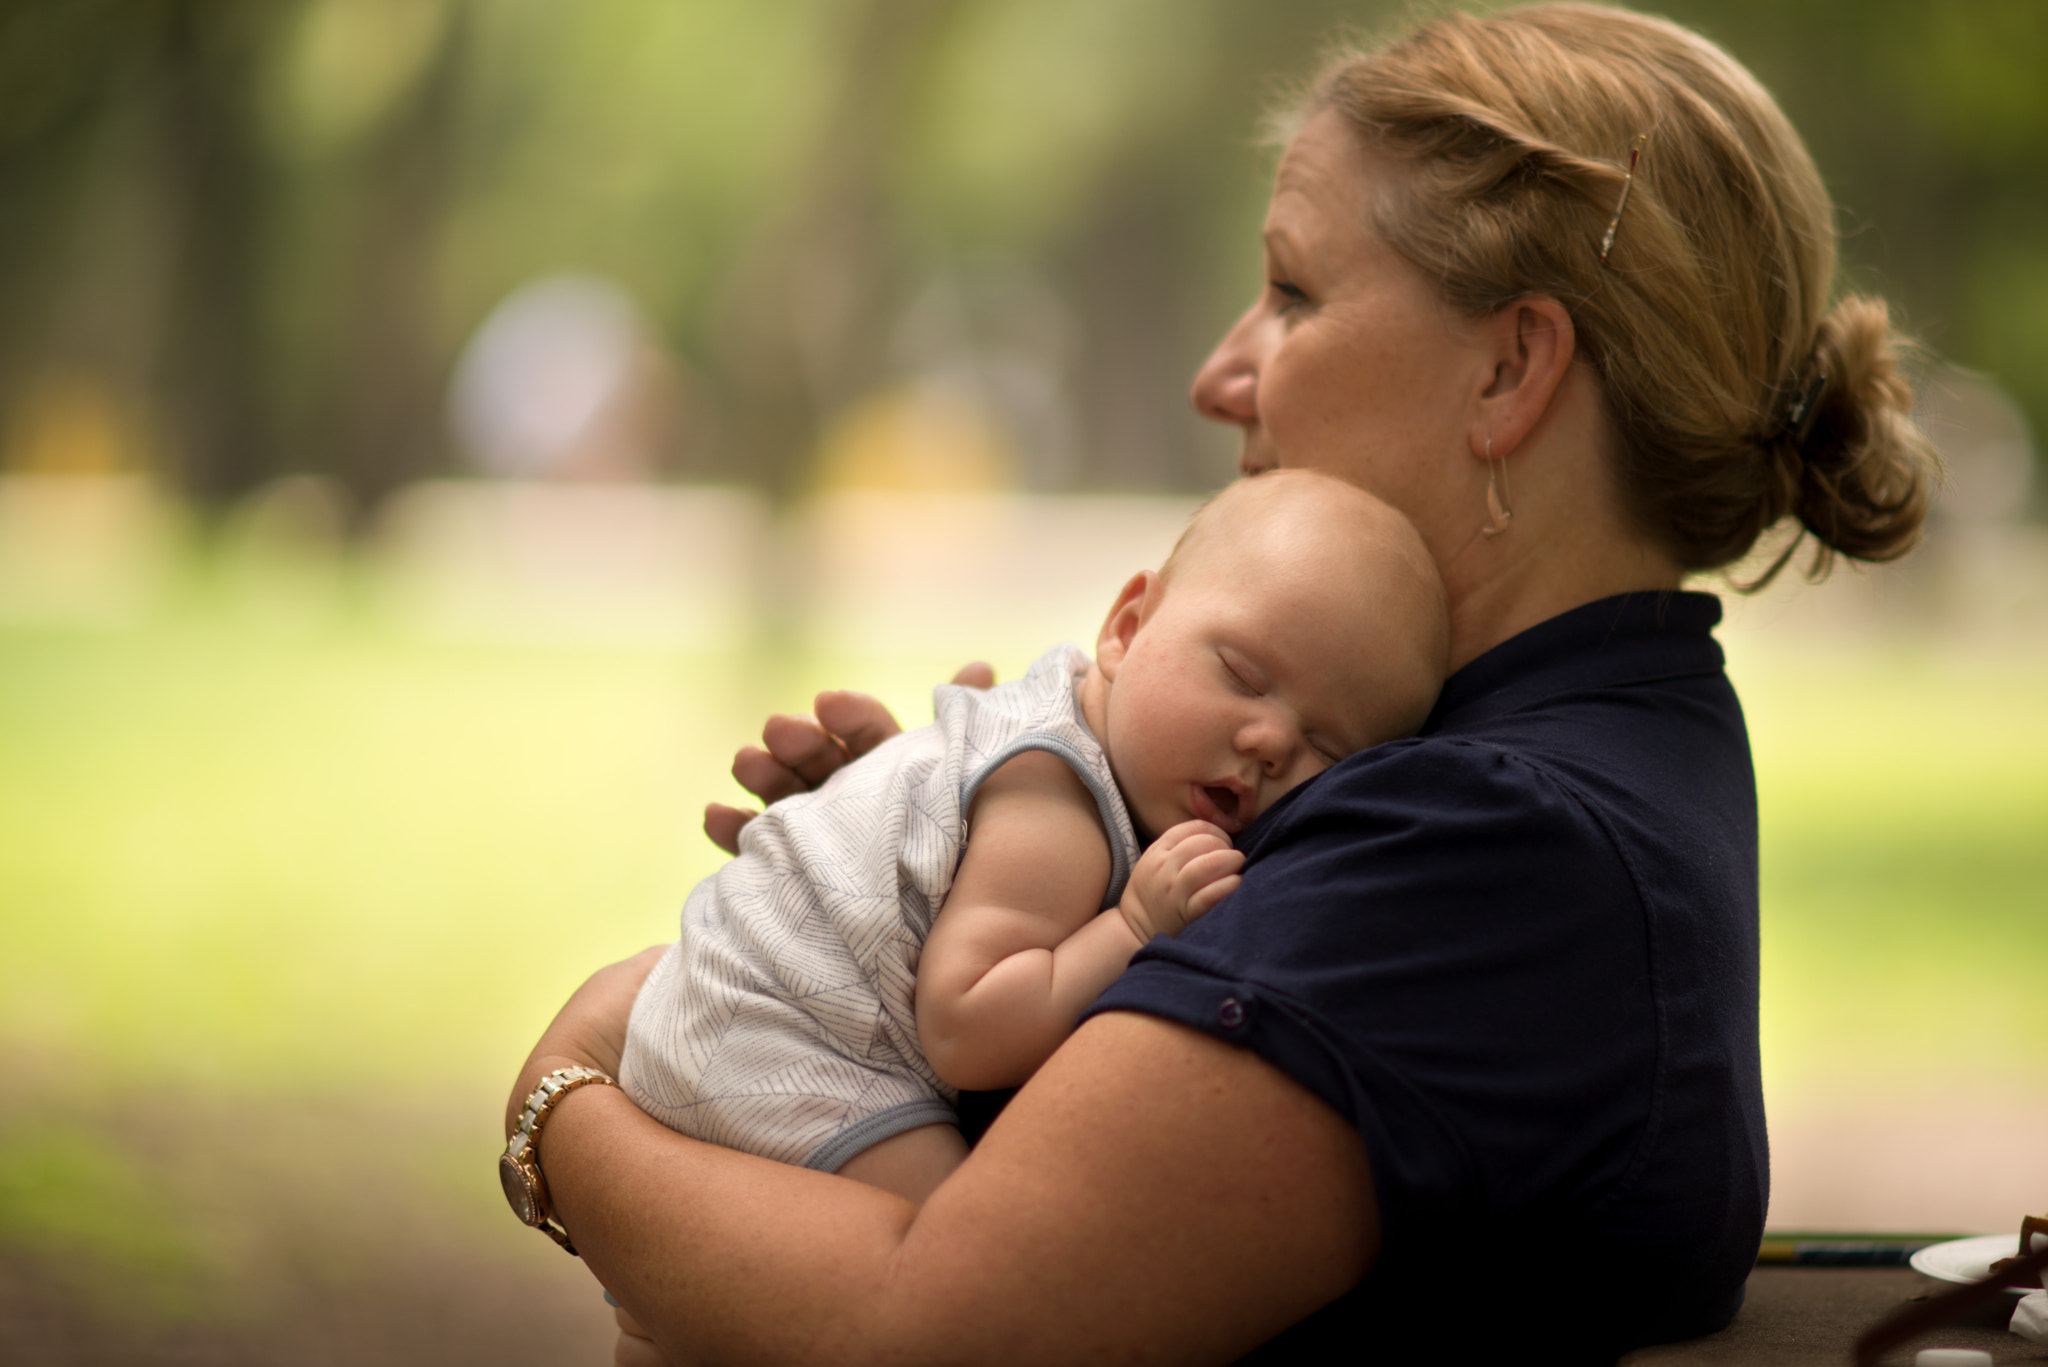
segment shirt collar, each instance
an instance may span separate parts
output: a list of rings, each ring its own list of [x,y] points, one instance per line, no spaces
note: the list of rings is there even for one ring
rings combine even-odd
[[[1563,693],[1670,678],[1720,673],[1725,659],[1710,631],[1721,620],[1721,604],[1713,594],[1664,591],[1623,594],[1589,603],[1538,624],[1488,650],[1450,676],[1419,734],[1424,736],[1469,727]]]

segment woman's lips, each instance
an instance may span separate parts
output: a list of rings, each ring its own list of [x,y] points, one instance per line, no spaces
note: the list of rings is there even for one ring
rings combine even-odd
[[[1194,784],[1190,788],[1190,809],[1195,818],[1214,824],[1233,836],[1242,828],[1241,814],[1244,804],[1239,791],[1227,786]]]

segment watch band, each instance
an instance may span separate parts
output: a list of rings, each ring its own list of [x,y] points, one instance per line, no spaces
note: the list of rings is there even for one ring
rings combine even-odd
[[[596,1068],[574,1067],[557,1070],[543,1077],[524,1104],[517,1125],[499,1161],[501,1183],[515,1215],[524,1223],[549,1235],[572,1255],[577,1254],[564,1227],[554,1218],[545,1182],[536,1159],[539,1135],[549,1115],[562,1098],[580,1087],[597,1084],[617,1087],[616,1080]]]

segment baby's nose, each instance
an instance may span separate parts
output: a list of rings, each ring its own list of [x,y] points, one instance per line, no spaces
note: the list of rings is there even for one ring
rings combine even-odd
[[[1277,776],[1287,768],[1299,747],[1299,742],[1288,727],[1274,720],[1261,718],[1246,725],[1239,733],[1239,749],[1257,758],[1265,773]]]

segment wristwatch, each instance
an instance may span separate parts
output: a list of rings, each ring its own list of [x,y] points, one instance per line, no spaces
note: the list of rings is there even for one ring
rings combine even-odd
[[[519,1121],[498,1164],[501,1182],[514,1214],[525,1224],[545,1232],[572,1255],[577,1255],[565,1228],[554,1218],[544,1180],[537,1162],[537,1145],[541,1129],[552,1110],[568,1093],[589,1084],[618,1085],[614,1078],[592,1067],[562,1068],[545,1076],[525,1102]]]

